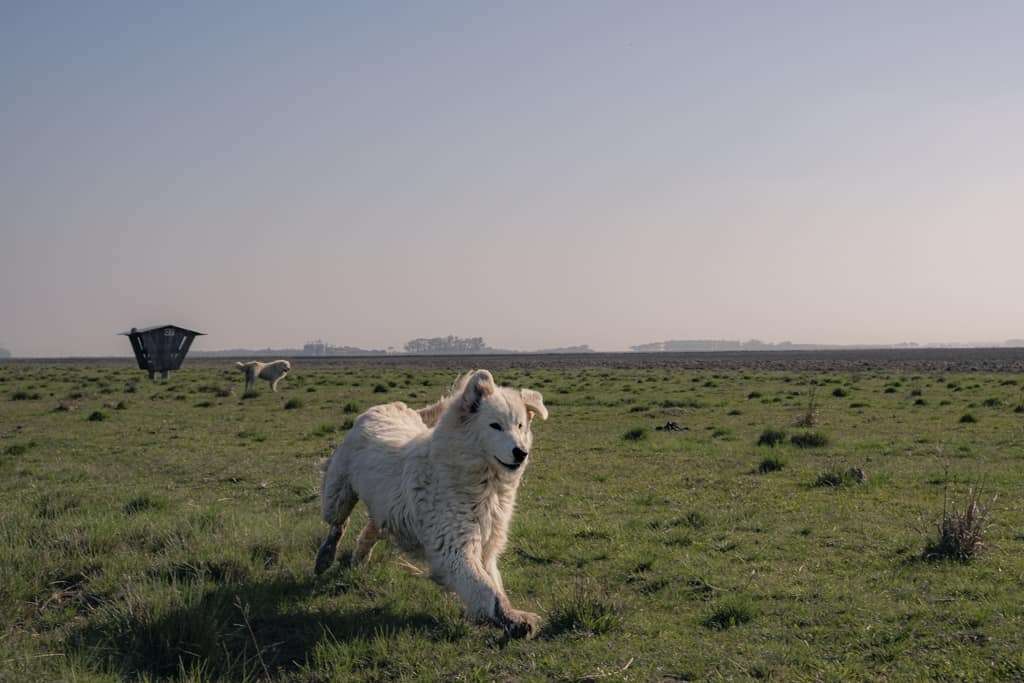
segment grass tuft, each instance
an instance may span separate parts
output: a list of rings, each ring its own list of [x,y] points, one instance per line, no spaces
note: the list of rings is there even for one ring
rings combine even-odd
[[[793,445],[799,448],[818,448],[827,446],[829,441],[827,436],[819,432],[804,432],[793,435],[790,440]]]
[[[637,441],[646,439],[648,435],[648,431],[646,427],[637,427],[627,431],[623,436],[623,439],[629,441]]]
[[[779,471],[783,469],[786,463],[781,459],[773,456],[770,456],[763,459],[758,466],[758,472],[762,474]]]
[[[40,394],[23,390],[15,390],[10,396],[10,401],[15,401],[40,400]]]
[[[757,446],[764,446],[773,447],[784,442],[786,437],[785,431],[772,429],[765,429],[761,433],[757,442]]]
[[[724,600],[714,607],[710,613],[702,620],[702,625],[712,630],[722,631],[748,623],[754,619],[755,611],[750,600],[744,597],[733,597]]]
[[[820,473],[813,484],[816,487],[838,487],[846,485],[865,483],[867,480],[867,474],[862,468],[854,467],[844,471],[840,471],[834,468]]]
[[[985,548],[985,537],[989,524],[989,507],[982,505],[979,492],[972,488],[968,492],[962,508],[948,505],[944,502],[942,517],[937,525],[937,535],[926,544],[923,555],[927,560],[951,560],[963,562],[969,561]]]
[[[578,588],[571,597],[556,605],[550,612],[546,623],[541,632],[544,638],[553,638],[566,635],[581,636],[591,636],[605,634],[620,628],[623,622],[619,609],[603,596],[594,594],[587,590]]]

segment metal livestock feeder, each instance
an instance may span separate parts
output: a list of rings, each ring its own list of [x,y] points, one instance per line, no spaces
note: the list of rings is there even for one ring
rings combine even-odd
[[[147,370],[151,380],[158,371],[165,380],[170,371],[179,369],[195,337],[204,335],[203,333],[173,325],[161,325],[141,329],[133,328],[128,332],[119,333],[129,338],[140,369]]]

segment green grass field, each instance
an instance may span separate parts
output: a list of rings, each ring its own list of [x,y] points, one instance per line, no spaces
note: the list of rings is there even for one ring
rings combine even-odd
[[[446,370],[301,365],[279,392],[241,399],[241,375],[225,365],[196,365],[155,384],[127,366],[0,364],[0,680],[249,680],[687,680],[769,678],[780,680],[1024,680],[1024,412],[1018,412],[1024,379],[1013,375],[925,375],[588,369],[497,371],[498,382],[542,390],[552,418],[535,426],[535,442],[501,568],[513,605],[543,614],[547,623],[537,640],[506,642],[497,629],[466,623],[457,601],[411,570],[385,542],[368,567],[352,570],[341,564],[313,579],[312,558],[326,528],[318,517],[318,460],[328,455],[358,412],[375,403],[401,399],[414,406],[436,399],[454,376]],[[947,497],[956,504],[973,484],[992,505],[985,549],[970,562],[923,560]],[[796,427],[815,389],[816,423],[810,430]],[[776,446],[756,445],[767,427],[786,432]],[[342,560],[355,541],[352,530],[341,546]],[[825,436],[825,445],[800,437],[808,431]],[[657,431],[670,420],[684,431]],[[844,474],[861,467],[866,481]]]

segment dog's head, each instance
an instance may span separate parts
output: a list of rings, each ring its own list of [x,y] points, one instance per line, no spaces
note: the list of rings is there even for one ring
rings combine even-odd
[[[543,421],[549,417],[541,393],[533,390],[497,386],[490,372],[481,369],[469,375],[460,394],[456,396],[456,407],[461,427],[472,434],[490,465],[499,471],[514,472],[525,466],[532,444],[531,421],[538,415]]]

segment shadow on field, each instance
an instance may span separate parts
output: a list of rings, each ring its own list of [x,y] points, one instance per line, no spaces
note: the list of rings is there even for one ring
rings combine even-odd
[[[308,599],[316,592],[313,578],[282,577],[260,582],[252,581],[214,586],[201,583],[182,585],[177,604],[155,606],[130,595],[94,614],[92,621],[72,635],[70,643],[87,659],[105,670],[134,678],[145,674],[154,679],[176,677],[183,671],[199,670],[210,676],[234,679],[296,669],[312,659],[318,644],[342,643],[411,631],[435,641],[456,639],[463,635],[438,618],[422,613],[398,613],[386,608],[370,608],[349,613],[308,607]]]

